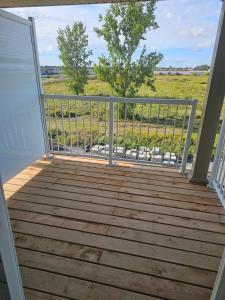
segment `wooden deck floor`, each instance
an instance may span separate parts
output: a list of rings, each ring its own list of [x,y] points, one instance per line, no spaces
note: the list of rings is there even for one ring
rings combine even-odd
[[[157,167],[147,167],[124,164],[109,168],[104,161],[96,161],[88,159],[64,157],[56,157],[52,160],[45,160],[36,162],[7,183],[4,187],[6,194],[23,282],[27,300],[48,299],[54,300],[71,299],[94,300],[151,300],[156,299],[209,300],[225,244],[225,213],[217,198],[215,193],[205,187],[189,184],[187,179],[176,171]],[[0,277],[0,281],[4,281],[4,277]]]

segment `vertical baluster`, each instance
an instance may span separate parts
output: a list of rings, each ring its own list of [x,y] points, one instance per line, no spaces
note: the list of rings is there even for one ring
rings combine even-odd
[[[166,135],[168,122],[169,112],[169,108],[170,108],[168,103],[167,108],[167,112],[165,120],[165,126],[164,131],[163,138],[165,141]]]
[[[68,99],[68,112],[69,124],[69,128],[70,142],[70,146],[71,148],[70,153],[72,150],[72,138],[71,123],[71,118],[70,105],[70,101],[72,100]]]
[[[152,108],[152,104],[149,104],[148,117],[148,139],[150,142],[150,133],[151,119]],[[149,152],[150,150],[150,144],[149,146]]]
[[[181,156],[183,141],[184,132],[185,128],[187,113],[188,106],[186,104],[185,111],[182,124],[182,128],[180,142],[179,151],[178,158],[179,160],[180,155]],[[177,164],[178,166],[178,161],[177,159]]]
[[[132,117],[132,134],[130,135],[132,135],[131,139],[132,143],[132,147],[133,147],[134,141],[134,130],[135,116],[135,104],[133,104]]]
[[[150,136],[150,132],[151,118],[152,104],[149,104],[148,117],[148,139]]]
[[[124,146],[124,155],[125,157],[126,149],[126,127],[127,113],[127,103],[124,103],[124,136],[123,134],[124,144],[123,142]]]
[[[221,180],[224,169],[225,159],[225,154],[224,156],[222,151],[221,159],[220,161],[219,168],[220,168],[218,173],[217,175],[217,179],[218,185],[221,191]]]
[[[116,132],[116,150],[118,148],[118,144],[119,144],[118,140],[119,132],[119,105],[120,105],[117,101],[117,124],[116,129],[117,127]]]
[[[62,127],[63,139],[64,151],[66,150],[66,146],[65,135],[64,120],[64,114],[63,110],[64,108],[63,104],[63,100],[60,101],[61,113],[61,117]]]
[[[109,115],[109,166],[112,166],[113,164],[113,140],[114,134],[113,130],[114,124],[114,100],[111,96],[110,98],[110,102]]]
[[[99,151],[100,149],[99,144],[100,146],[100,127],[99,112],[99,101],[97,101],[97,119],[98,133],[98,158],[100,154],[99,152],[101,151]]]
[[[161,107],[159,103],[158,108],[157,120],[156,135],[156,141],[158,137],[158,132],[160,124],[159,125],[160,115],[160,111]]]
[[[178,105],[176,105],[176,111],[174,120],[173,135],[172,133],[171,144],[170,150],[169,165],[171,161],[171,153],[173,149],[174,140],[176,128],[177,121],[178,111]]]
[[[159,122],[160,108],[160,103],[158,106],[157,120],[155,134],[155,139],[154,146],[153,157],[154,157],[153,161],[155,161],[155,155],[156,157],[155,149],[157,145],[158,132]]]
[[[224,189],[225,191],[224,187],[225,173],[225,167],[224,169],[225,161],[225,154],[223,150],[223,158],[221,166],[221,170],[222,170],[220,178],[220,189],[222,194],[224,195]]]
[[[86,131],[85,126],[85,103],[83,98],[82,100],[82,107],[83,123],[83,140],[84,154],[86,154],[86,133],[85,129]]]
[[[105,157],[106,155],[106,146],[107,142],[106,138],[107,130],[107,107],[106,98],[105,101],[105,109],[104,107],[105,111],[105,133],[104,131],[105,139]]]
[[[77,106],[77,100],[74,100],[75,117],[75,126],[76,134],[76,138],[77,152],[79,151],[79,136],[78,125],[78,121]]]
[[[50,149],[52,152],[53,148],[53,144],[52,133],[51,118],[50,116],[49,101],[51,100],[47,100],[47,104],[48,118],[48,128],[50,136]]]
[[[223,195],[224,198],[225,194],[225,163],[224,161],[221,167],[223,170],[223,178],[221,183]],[[225,160],[225,149],[223,146],[223,157]]]
[[[56,129],[57,143],[57,149],[59,152],[59,134],[58,123],[56,109],[55,99],[53,99],[54,103],[54,109],[55,123]]]
[[[143,105],[142,103],[141,114],[141,118],[140,123],[139,134],[138,143],[140,147],[140,141],[142,134],[142,128],[143,114]]]
[[[92,138],[93,140],[92,131],[92,101],[90,101],[90,141],[91,155],[92,157],[92,145],[93,143]]]

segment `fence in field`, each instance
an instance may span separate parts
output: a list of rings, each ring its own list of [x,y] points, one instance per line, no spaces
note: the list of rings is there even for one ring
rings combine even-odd
[[[113,160],[126,160],[180,167],[183,173],[185,170],[190,146],[196,108],[197,104],[197,100],[152,99],[148,98],[129,98],[84,96],[52,95],[44,94],[43,95],[49,138],[50,153],[59,153],[90,156],[109,159],[111,165]]]

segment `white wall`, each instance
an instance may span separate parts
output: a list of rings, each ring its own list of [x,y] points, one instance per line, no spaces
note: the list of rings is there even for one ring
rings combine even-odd
[[[15,175],[35,160],[39,158],[44,152],[44,143],[39,103],[38,90],[31,36],[30,21],[25,20],[0,10],[0,171],[4,182]]]

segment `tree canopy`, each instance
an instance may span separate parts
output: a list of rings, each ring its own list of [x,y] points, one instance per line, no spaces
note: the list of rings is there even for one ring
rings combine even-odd
[[[155,66],[159,63],[163,56],[156,52],[147,53],[146,45],[144,44],[141,48],[141,41],[145,40],[146,32],[152,29],[154,30],[158,28],[154,13],[155,9],[156,0],[151,0],[145,3],[135,2],[127,4],[122,3],[116,4],[112,4],[104,17],[100,15],[101,28],[95,28],[98,37],[102,37],[106,42],[109,55],[107,57],[103,55],[99,58],[99,62],[94,67],[96,73],[99,79],[108,82],[117,95],[125,97],[134,96],[137,92],[142,84],[145,84],[154,90],[154,78],[153,78]]]
[[[68,26],[64,29],[59,29],[57,39],[58,45],[60,52],[60,56],[59,56],[63,63],[63,70],[69,79],[67,83],[70,89],[77,94],[83,93],[85,84],[87,83],[89,71],[89,68],[91,64],[91,60],[89,60],[89,56],[93,53],[87,49],[88,43],[88,35],[84,32],[86,32],[86,27],[79,21],[74,23],[71,27]]]

